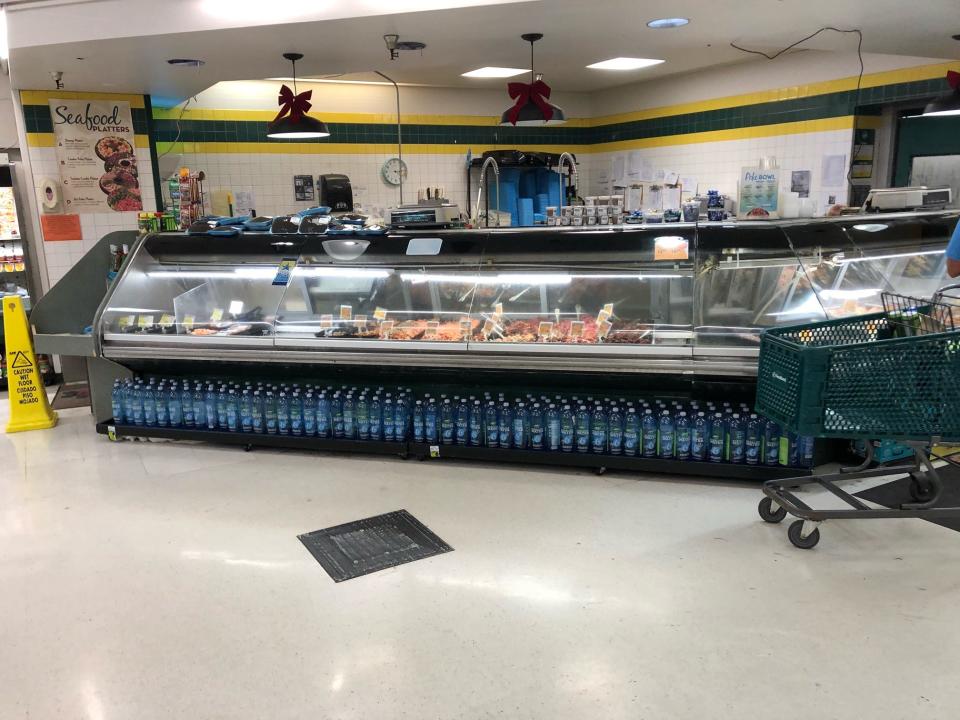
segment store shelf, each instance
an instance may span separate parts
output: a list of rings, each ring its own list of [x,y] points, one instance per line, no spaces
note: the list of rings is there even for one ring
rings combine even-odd
[[[369,441],[281,435],[269,435],[211,430],[120,425],[108,421],[97,424],[97,433],[119,438],[132,437],[201,441],[248,447],[268,447],[398,456],[404,458],[413,456],[423,460],[451,459],[593,469],[598,472],[613,470],[672,475],[706,477],[715,479],[760,481],[810,475],[809,469],[774,466],[698,462],[584,453],[570,453],[448,445],[432,446],[426,443]]]

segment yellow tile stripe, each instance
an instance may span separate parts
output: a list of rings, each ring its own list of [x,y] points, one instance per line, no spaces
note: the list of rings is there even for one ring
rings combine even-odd
[[[55,135],[52,133],[27,133],[27,142],[30,147],[55,147]],[[149,136],[140,134],[135,135],[135,144],[137,148],[147,149],[150,147]]]
[[[707,100],[592,118],[589,124],[594,127],[612,124],[730,108],[776,101],[791,100],[838,92],[856,90],[857,76],[839,79]],[[929,65],[864,75],[861,87],[866,88],[946,77],[947,70],[960,70],[960,63],[956,62]]]
[[[277,116],[277,110],[252,110],[189,108],[183,113],[182,120],[222,120],[270,122]],[[402,124],[446,125],[451,126],[495,126],[499,124],[499,116],[408,114],[402,114]],[[335,123],[396,124],[396,115],[388,113],[336,113],[312,110],[311,115],[326,122]],[[180,118],[181,112],[180,108],[153,108],[153,119],[175,120]],[[589,121],[585,118],[570,118],[565,127],[586,127]]]
[[[50,99],[104,100],[125,101],[130,103],[131,108],[145,108],[143,95],[133,94],[90,92],[54,91],[37,90],[21,90],[20,93],[22,105],[46,105]]]
[[[735,129],[694,133],[603,143],[587,146],[590,153],[609,152],[638,149],[758,138],[794,134],[853,129],[855,116],[846,116],[816,120],[791,122]]]
[[[211,154],[215,153],[284,154],[372,154],[395,155],[398,147],[393,144],[329,143],[322,141],[312,143],[260,142],[178,142],[174,150],[171,142],[157,142],[157,150],[160,155],[169,152]],[[411,144],[402,146],[404,155],[427,154],[466,154],[469,149],[475,157],[488,150],[500,150],[514,146],[500,145],[458,144]],[[534,149],[546,152],[557,153],[565,151],[580,153],[589,152],[589,146],[569,145],[537,145]]]

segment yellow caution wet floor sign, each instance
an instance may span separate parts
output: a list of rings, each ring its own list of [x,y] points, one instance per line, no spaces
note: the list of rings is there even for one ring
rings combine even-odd
[[[57,424],[57,415],[50,407],[44,386],[40,379],[25,311],[20,296],[11,295],[3,297],[4,332],[7,358],[10,418],[6,428],[7,433],[50,428]]]

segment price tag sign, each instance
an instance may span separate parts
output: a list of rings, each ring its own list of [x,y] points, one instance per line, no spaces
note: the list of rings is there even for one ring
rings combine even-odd
[[[597,320],[598,326],[602,322],[606,321],[612,314],[605,309],[603,309],[598,313]]]
[[[493,334],[502,334],[502,329],[492,318],[486,319],[482,328],[482,332],[485,337],[488,338]]]
[[[368,320],[367,315],[360,314],[356,316],[354,320],[356,324],[359,328],[365,328],[367,324]]]
[[[614,304],[612,303],[605,303],[601,311],[605,312],[609,316],[613,316]]]
[[[215,308],[211,314],[210,321],[214,323],[220,322],[222,319],[225,311],[221,308]]]
[[[608,320],[604,319],[598,323],[598,327],[597,334],[598,338],[605,339],[608,335],[612,327],[612,323]]]
[[[660,236],[655,239],[654,256],[654,261],[667,260],[687,260],[689,257],[689,243],[685,238],[677,236]]]
[[[545,339],[547,339],[553,334],[554,322],[544,321],[539,323],[538,328],[538,337]]]
[[[320,329],[330,329],[333,325],[333,318],[332,314],[322,314],[320,317]]]
[[[503,315],[503,304],[498,302],[495,306],[494,313],[498,317]]]
[[[388,321],[381,322],[380,329],[381,338],[388,339],[391,332],[394,326],[394,321]]]
[[[424,339],[431,340],[436,340],[439,329],[439,321],[428,321],[424,334]]]
[[[188,331],[192,329],[195,323],[195,317],[192,315],[185,315],[182,323],[184,328]]]
[[[460,320],[459,324],[461,337],[465,340],[468,340],[472,333],[472,322],[469,318],[465,318]]]
[[[578,338],[583,336],[584,328],[584,321],[572,321],[569,334],[571,338]]]
[[[386,320],[387,314],[388,311],[384,308],[380,307],[377,307],[374,312],[373,316],[375,320],[382,321]]]
[[[165,327],[169,327],[173,326],[175,321],[175,317],[168,313],[162,314],[159,322],[160,326]]]
[[[339,316],[341,320],[348,320],[352,319],[352,305],[341,305],[339,308]]]
[[[118,318],[118,325],[122,328],[135,325],[136,319],[136,315],[129,315]]]
[[[144,328],[154,325],[154,315],[140,315],[138,319],[138,327]]]

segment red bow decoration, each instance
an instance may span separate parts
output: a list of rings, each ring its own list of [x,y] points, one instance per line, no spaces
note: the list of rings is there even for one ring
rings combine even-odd
[[[295,95],[289,87],[283,84],[279,92],[278,103],[281,107],[280,111],[271,123],[275,123],[288,114],[292,122],[296,123],[308,112],[311,107],[312,90],[308,90],[304,92]]]
[[[960,72],[952,71],[947,71],[947,81],[951,88],[955,90],[960,91]]]
[[[516,82],[508,83],[508,94],[517,102],[508,112],[507,117],[511,124],[516,125],[520,112],[524,105],[531,101],[541,110],[545,121],[549,121],[553,116],[554,112],[553,107],[547,101],[551,94],[551,88],[540,79],[530,84]]]

